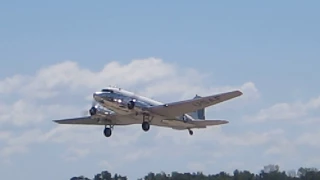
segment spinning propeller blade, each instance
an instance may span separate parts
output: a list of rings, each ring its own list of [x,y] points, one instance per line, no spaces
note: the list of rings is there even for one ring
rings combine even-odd
[[[82,110],[81,112],[81,116],[88,116],[89,113],[88,110]]]
[[[86,110],[83,110],[80,112],[81,116],[86,116],[90,115],[89,110],[90,109]],[[91,103],[91,107],[89,108],[94,107],[99,108],[98,105],[98,103],[94,100],[92,100]]]
[[[93,100],[92,99],[91,106],[92,107],[94,107],[98,109],[102,106],[97,102],[98,101]]]

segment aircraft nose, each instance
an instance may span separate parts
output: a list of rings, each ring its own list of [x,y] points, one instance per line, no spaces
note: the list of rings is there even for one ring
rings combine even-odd
[[[94,92],[93,94],[93,98],[98,101],[101,97],[102,92]]]

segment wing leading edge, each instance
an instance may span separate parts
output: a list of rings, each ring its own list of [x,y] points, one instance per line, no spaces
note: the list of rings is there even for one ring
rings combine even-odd
[[[162,116],[169,117],[174,117],[179,116],[183,114],[195,111],[226,101],[242,95],[243,93],[240,91],[230,91],[232,92],[228,92],[209,96],[202,97],[194,99],[187,100],[170,103],[164,105],[160,105],[148,108],[147,109],[148,111]]]
[[[109,121],[99,118],[92,118],[89,116],[83,116],[85,117],[80,117],[65,119],[57,120],[53,120],[53,122],[60,124],[69,124],[86,125],[94,125],[111,124],[107,122]]]
[[[133,117],[124,115],[120,117],[116,115],[111,115],[113,116],[103,117],[95,117],[87,116],[72,118],[65,119],[53,120],[53,122],[60,124],[80,125],[126,125],[139,124],[141,123],[140,119],[131,118]]]

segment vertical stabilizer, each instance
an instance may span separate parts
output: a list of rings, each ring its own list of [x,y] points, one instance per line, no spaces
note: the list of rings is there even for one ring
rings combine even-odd
[[[192,118],[197,119],[205,120],[205,109],[199,109],[199,110],[189,113],[189,114]],[[194,97],[194,99],[202,97],[197,95]]]

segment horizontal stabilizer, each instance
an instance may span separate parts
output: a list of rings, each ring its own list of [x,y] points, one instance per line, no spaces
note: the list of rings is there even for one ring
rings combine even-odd
[[[198,119],[194,120],[188,123],[195,124],[193,125],[203,127],[207,126],[211,126],[225,124],[229,123],[229,121],[225,120],[203,120]]]

